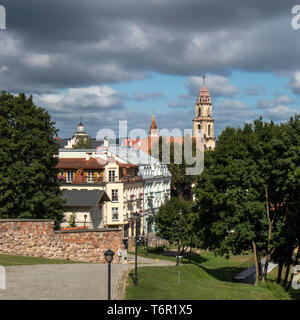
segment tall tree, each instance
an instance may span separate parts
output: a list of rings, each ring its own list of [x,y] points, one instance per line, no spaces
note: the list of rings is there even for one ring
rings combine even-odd
[[[185,136],[183,142],[184,143],[174,143],[170,137],[171,142],[167,142],[168,139],[165,137],[160,137],[158,143],[153,146],[153,150],[156,150],[155,154],[159,153],[159,160],[166,163],[163,155],[163,151],[167,150],[166,154],[170,156],[167,162],[169,171],[172,175],[171,184],[171,192],[173,197],[178,197],[185,200],[192,200],[192,185],[196,178],[196,176],[186,174],[186,169],[194,166],[186,163],[184,153],[184,149],[188,139],[193,139],[189,136]],[[196,145],[194,141],[192,141],[192,149],[191,156],[195,157],[196,153]]]
[[[57,170],[54,168],[59,160],[53,156],[58,153],[59,145],[53,140],[57,132],[54,126],[54,123],[47,112],[33,103],[31,95],[28,99],[23,93],[16,96],[4,92],[0,93],[0,160],[1,164],[0,171],[0,218],[32,218],[55,219],[56,227],[63,218],[63,210],[61,197],[61,193],[57,179]]]
[[[295,167],[297,160],[294,142],[295,136],[286,124],[276,125],[272,122],[263,122],[261,118],[246,126],[242,129],[227,128],[221,135],[216,150],[206,158],[204,174],[200,177],[196,192],[198,210],[202,221],[202,237],[207,235],[207,246],[214,247],[222,252],[231,250],[234,254],[252,248],[257,269],[256,275],[258,276],[259,257],[266,254],[266,262],[262,279],[266,278],[269,259],[279,244],[279,237],[294,206],[299,196],[296,174]]]
[[[249,155],[248,146],[252,145],[255,141],[255,137],[251,133],[251,127],[247,125],[244,130],[229,128],[223,131],[219,139],[218,145],[214,151],[205,154],[205,168],[203,173],[200,177],[195,190],[196,200],[195,205],[195,209],[199,214],[201,228],[200,228],[198,236],[202,241],[204,247],[217,251],[221,255],[230,253],[239,254],[249,250],[253,251],[257,278],[259,273],[259,253],[264,250],[264,238],[263,231],[266,224],[264,216],[264,204],[261,198],[262,185],[259,176],[259,171],[256,164]]]
[[[160,207],[158,213],[154,217],[155,224],[155,228],[158,233],[158,236],[169,241],[171,243],[178,243],[180,237],[180,242],[181,254],[183,254],[186,250],[193,240],[193,235],[195,234],[196,220],[197,216],[193,213],[192,206],[192,202],[181,200],[177,198],[172,198]],[[180,208],[182,211],[182,215],[180,216],[179,212]]]

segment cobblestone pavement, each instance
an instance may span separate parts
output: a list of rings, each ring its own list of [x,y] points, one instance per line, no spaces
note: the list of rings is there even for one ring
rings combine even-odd
[[[58,265],[41,265],[11,266],[5,267],[6,273],[6,290],[0,290],[0,300],[101,300],[107,300],[107,264],[60,264]],[[124,298],[124,294],[118,293],[118,291],[124,292],[127,270],[134,268],[134,255],[128,254],[128,264],[112,264],[112,299],[120,299]],[[151,259],[142,257],[138,257],[138,266],[165,266],[174,265],[174,263],[169,261],[158,259]]]

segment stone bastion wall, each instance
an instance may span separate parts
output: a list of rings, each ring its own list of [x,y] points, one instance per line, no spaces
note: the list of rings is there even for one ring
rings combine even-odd
[[[114,261],[112,262],[117,262],[117,253],[118,249],[123,249],[122,240],[122,233],[120,229],[109,229],[54,231],[54,222],[51,220],[27,219],[0,219],[0,253],[14,255],[49,258],[50,259],[59,259],[85,262],[106,263],[104,253],[106,250],[110,249],[115,252]]]

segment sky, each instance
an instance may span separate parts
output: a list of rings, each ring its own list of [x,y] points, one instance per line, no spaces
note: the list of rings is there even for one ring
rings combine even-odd
[[[206,74],[206,85],[212,97],[216,137],[228,126],[238,127],[261,116],[268,121],[281,122],[300,112],[300,30],[292,29],[293,5],[300,5],[300,1],[278,0],[273,1],[209,0],[80,0],[25,0],[0,0],[6,11],[6,30],[0,30],[0,89],[16,94],[22,92],[32,96],[35,103],[49,111],[61,138],[68,138],[75,132],[81,116],[86,130],[93,138],[100,129],[110,128],[118,132],[118,122],[128,120],[128,130],[139,128],[148,130],[154,111],[159,129],[191,129],[197,95],[203,84],[202,74]]]

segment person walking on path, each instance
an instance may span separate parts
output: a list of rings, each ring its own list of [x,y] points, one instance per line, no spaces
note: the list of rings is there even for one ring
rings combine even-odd
[[[122,251],[120,248],[117,253],[118,259],[118,263],[120,264],[122,256]]]

